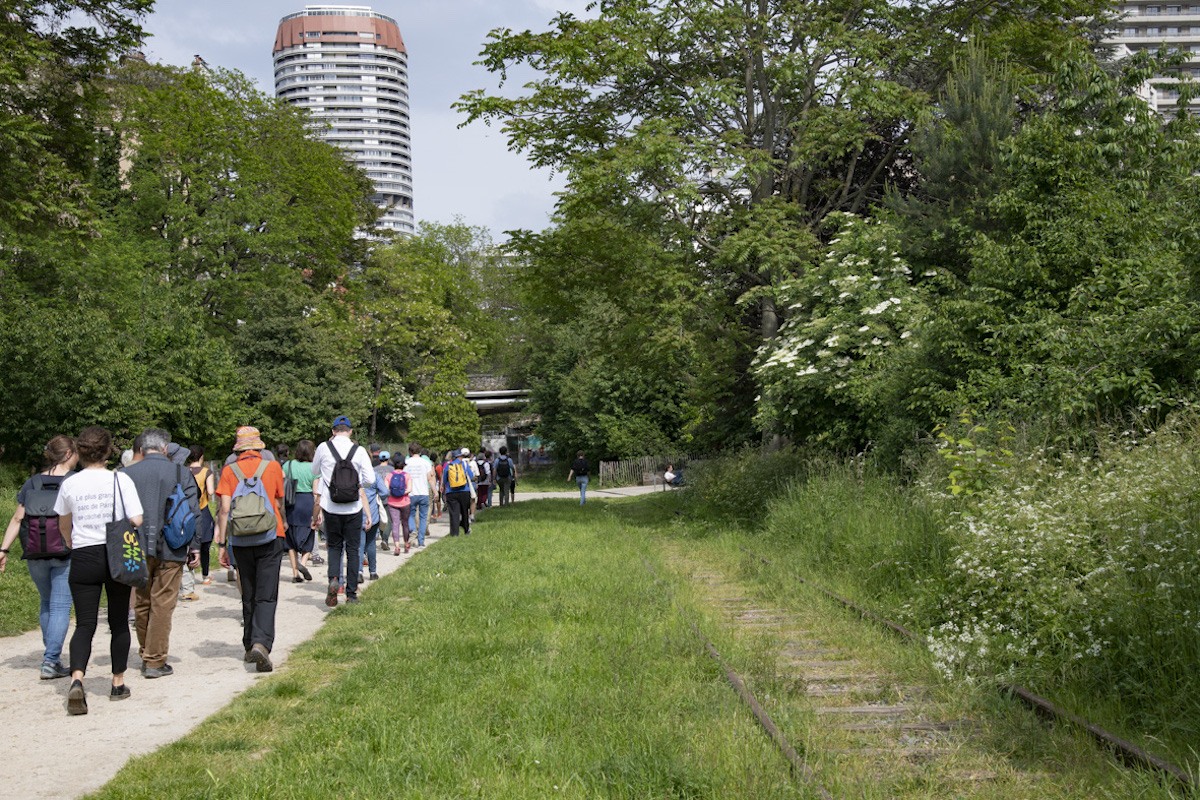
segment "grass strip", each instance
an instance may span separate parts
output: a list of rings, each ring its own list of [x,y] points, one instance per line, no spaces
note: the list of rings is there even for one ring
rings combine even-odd
[[[490,513],[470,537],[445,540],[375,586],[359,606],[338,608],[315,638],[292,653],[286,669],[262,681],[183,740],[129,764],[96,796],[279,797],[445,797],[784,798],[801,796],[783,763],[638,559],[647,541],[625,535],[599,501],[583,507],[559,501],[533,501]]]

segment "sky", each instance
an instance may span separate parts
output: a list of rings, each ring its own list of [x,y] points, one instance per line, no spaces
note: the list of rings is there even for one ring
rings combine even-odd
[[[509,152],[502,131],[478,123],[459,129],[464,117],[450,107],[463,94],[475,89],[498,90],[498,77],[474,65],[491,29],[546,30],[556,14],[564,10],[583,17],[588,0],[379,0],[345,5],[367,5],[398,20],[408,54],[415,213],[419,221],[450,223],[458,216],[469,225],[486,227],[497,242],[505,240],[504,230],[546,228],[555,201],[554,192],[563,188],[562,176],[533,168],[521,154]],[[304,9],[304,0],[157,0],[154,11],[142,24],[150,35],[143,49],[150,61],[186,67],[198,53],[211,65],[240,71],[258,82],[260,90],[273,96],[272,48],[280,17]],[[509,81],[504,91],[522,83]]]

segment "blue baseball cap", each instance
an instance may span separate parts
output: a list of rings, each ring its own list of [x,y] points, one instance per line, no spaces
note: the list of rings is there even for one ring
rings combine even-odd
[[[378,458],[383,459],[381,460],[386,460],[390,458],[390,454],[387,450],[383,450],[378,453]]]
[[[344,425],[352,429],[353,426],[347,416],[342,415],[335,418],[332,424],[332,427],[336,427],[340,425]]]

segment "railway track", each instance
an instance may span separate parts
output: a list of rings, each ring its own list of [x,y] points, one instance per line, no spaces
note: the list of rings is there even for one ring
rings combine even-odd
[[[1195,797],[1198,786],[1197,778],[1178,766],[1161,758],[1064,708],[1022,686],[1013,684],[1002,687],[1003,691],[1046,719],[1083,732],[1125,764],[1162,775],[1190,795]],[[789,665],[799,671],[799,679],[810,687],[806,693],[816,697],[849,697],[866,694],[877,694],[882,688],[876,675],[851,671],[858,666],[852,657],[840,658],[842,654],[825,647],[820,641],[792,642]],[[845,731],[868,733],[890,730],[904,734],[919,734],[916,738],[930,740],[971,727],[970,720],[904,720],[913,714],[921,716],[922,712],[903,702],[892,704],[874,702],[863,706],[842,708],[826,707],[817,709],[817,715],[861,715],[866,721],[842,726]],[[743,553],[769,567],[783,569],[793,579],[907,641],[925,646],[926,640],[922,636],[773,562],[745,546],[738,546]],[[744,598],[727,599],[728,609],[752,627],[785,620],[785,615],[761,608],[737,607],[737,603],[748,603]],[[899,756],[913,759],[936,758],[935,752],[907,747],[914,737],[906,737]],[[694,622],[689,620],[708,648],[713,648]],[[970,777],[974,780],[985,780],[990,776],[983,772]],[[896,687],[897,694],[902,698],[906,687]],[[652,503],[666,510],[672,510],[651,498]],[[718,580],[714,573],[697,577]],[[674,509],[675,515],[687,515],[682,510]],[[924,687],[907,687],[917,693]],[[722,660],[723,669],[730,670]]]

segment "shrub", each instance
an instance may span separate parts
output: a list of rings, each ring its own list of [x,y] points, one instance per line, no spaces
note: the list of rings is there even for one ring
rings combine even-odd
[[[700,515],[737,523],[749,528],[761,528],[766,522],[768,501],[783,492],[790,482],[801,480],[813,462],[810,454],[789,448],[768,454],[758,447],[745,447],[731,454],[696,464],[688,468],[688,481],[694,502]]]

